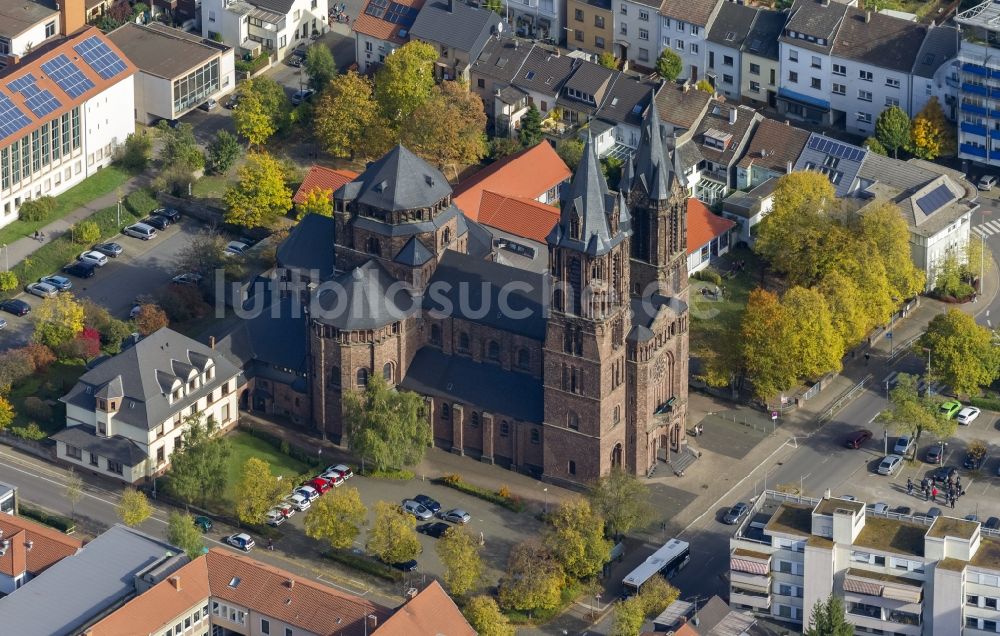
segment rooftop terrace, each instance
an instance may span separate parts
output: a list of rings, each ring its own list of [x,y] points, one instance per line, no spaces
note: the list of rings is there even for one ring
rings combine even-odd
[[[918,556],[923,556],[924,540],[927,528],[921,525],[901,521],[871,517],[867,517],[863,528],[853,544],[858,547],[864,547],[885,552]]]

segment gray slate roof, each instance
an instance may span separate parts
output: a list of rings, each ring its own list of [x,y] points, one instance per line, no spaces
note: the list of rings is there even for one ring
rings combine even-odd
[[[305,216],[293,227],[285,241],[277,248],[276,259],[279,266],[307,270],[318,270],[321,281],[333,276],[335,263],[335,223],[331,217],[310,213]]]
[[[220,352],[214,351],[207,346],[168,328],[162,328],[141,340],[135,345],[108,359],[81,376],[75,386],[59,400],[93,412],[96,407],[95,394],[110,382],[121,382],[125,398],[114,419],[145,429],[151,430],[173,415],[188,407],[194,400],[207,395],[238,374],[238,370]],[[215,378],[173,404],[168,403],[166,390],[173,379],[193,369],[201,370],[209,357],[215,364]]]
[[[144,451],[133,441],[125,437],[118,435],[111,437],[97,437],[95,427],[87,425],[79,425],[66,428],[51,436],[53,439],[105,458],[111,459],[125,466],[134,467],[142,463],[147,457]]]
[[[335,278],[332,285],[319,288],[313,303],[313,319],[343,330],[365,330],[378,328],[403,319],[420,308],[410,295],[377,260],[372,259],[360,266]]]
[[[433,232],[447,223],[453,218],[458,218],[458,225],[456,236],[462,236],[466,229],[464,225],[464,214],[452,203],[429,221],[411,222],[396,224],[387,223],[370,217],[360,216],[355,217],[351,222],[356,226],[384,236],[396,237],[401,236],[411,236],[415,234]]]
[[[758,123],[764,117],[752,108],[723,103],[719,101],[713,100],[708,112],[699,125],[693,139],[699,143],[699,152],[707,159],[714,162],[730,166],[734,165],[742,156]],[[732,139],[724,151],[704,144],[705,133],[712,129],[732,135]],[[735,110],[736,114],[736,119],[735,123],[730,124],[730,113]]]
[[[779,44],[778,39],[782,33],[788,16],[788,12],[781,12],[764,9],[760,9],[753,24],[745,40],[744,51],[760,57],[772,60],[779,60]]]
[[[723,2],[707,36],[708,41],[739,50],[743,44],[755,20],[758,9],[733,2]]]
[[[410,30],[410,37],[445,45],[463,51],[469,52],[471,60],[477,58],[490,37],[496,30],[501,21],[501,17],[491,10],[473,7],[460,0],[440,0],[426,3],[420,11]]]
[[[431,259],[433,255],[416,236],[413,236],[400,250],[394,259],[395,262],[405,265],[415,267],[423,265]]]
[[[67,636],[81,632],[83,628],[136,594],[134,577],[163,559],[168,554],[181,554],[180,550],[145,534],[121,525],[115,525],[84,546],[78,553],[63,559],[0,601],[3,634],[31,636]],[[176,562],[177,567],[187,563],[187,558],[183,557]]]
[[[108,39],[115,43],[129,59],[144,73],[171,80],[207,63],[230,47],[200,38],[193,38],[186,32],[155,23],[145,26],[129,22],[108,34]]]
[[[806,40],[787,36],[782,36],[779,40],[794,46],[819,52],[829,52],[833,45],[837,30],[848,10],[847,5],[831,0],[825,7],[820,0],[795,0],[791,12],[791,16],[784,28],[786,32],[794,31],[798,33],[825,39],[826,44],[812,43]]]
[[[291,11],[294,1],[295,0],[246,0],[251,4],[260,8],[285,16]]]
[[[540,46],[534,46],[511,83],[526,91],[533,91],[555,97],[560,93],[564,84],[584,61],[579,59],[566,56]]]
[[[667,297],[657,294],[650,297],[631,299],[632,325],[626,339],[635,342],[644,342],[655,336],[652,327],[657,317],[662,313],[671,311],[680,316],[687,310],[687,304],[680,299]]]
[[[503,82],[511,82],[535,45],[531,42],[512,37],[503,37],[501,38],[491,38],[471,67],[471,72]]]
[[[476,259],[483,259],[493,252],[493,238],[490,230],[481,224],[470,220],[463,215],[468,228],[467,249],[467,254]]]
[[[423,309],[428,312],[484,325],[537,340],[543,341],[546,333],[546,278],[542,275],[449,250],[447,250],[440,261],[423,299]],[[521,284],[516,288],[510,289],[505,302],[512,312],[495,311],[501,306],[500,295],[506,285],[513,282]],[[482,313],[483,306],[494,310]]]
[[[382,210],[396,211],[429,207],[451,194],[452,190],[447,180],[442,173],[401,145],[397,145],[378,160],[371,163],[357,179],[340,187],[334,194],[335,201],[352,200]]]
[[[299,373],[307,372],[307,316],[303,307],[298,306],[296,298],[291,295],[279,297],[277,304],[270,304],[251,318],[239,322],[234,329],[218,341],[216,349],[224,354],[235,364],[250,369],[251,363],[289,369]]]
[[[447,398],[479,407],[501,418],[505,416],[521,421],[541,423],[544,415],[542,382],[528,374],[505,370],[497,364],[475,362],[466,356],[448,356],[435,347],[426,346],[417,351],[400,386],[423,395]]]
[[[630,169],[628,182],[623,179],[621,190],[631,189],[634,180],[641,185],[651,200],[664,200],[669,199],[674,182],[676,168],[666,150],[667,146],[664,139],[664,132],[660,122],[657,100],[653,99],[643,118],[638,146],[632,157],[633,164]]]
[[[958,51],[958,30],[951,26],[939,26],[930,28],[916,56],[912,71],[913,75],[926,78],[932,78],[941,65],[955,57]]]
[[[918,23],[875,12],[870,12],[870,20],[866,20],[866,12],[856,8],[849,8],[837,34],[833,48],[834,55],[907,74],[911,72],[927,31],[927,27]]]

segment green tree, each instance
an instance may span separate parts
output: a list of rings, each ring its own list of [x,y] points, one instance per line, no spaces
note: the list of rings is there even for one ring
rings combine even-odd
[[[565,578],[565,574],[557,561],[540,543],[525,541],[514,546],[510,552],[506,571],[499,583],[499,604],[503,609],[524,611],[549,610],[558,607]]]
[[[231,168],[242,153],[242,149],[236,137],[224,129],[216,132],[215,136],[209,145],[207,155],[206,166],[211,173],[218,175],[225,174]]]
[[[543,135],[541,125],[541,115],[533,103],[520,121],[519,138],[523,147],[531,147],[539,143],[542,139]]]
[[[309,86],[316,91],[321,91],[326,88],[332,78],[337,75],[336,63],[330,50],[325,44],[313,44],[307,48],[304,65],[304,69],[309,78]]]
[[[114,159],[119,166],[128,172],[135,174],[143,172],[148,166],[152,153],[152,140],[147,134],[130,133],[126,138],[125,142],[116,149]]]
[[[414,110],[410,117],[402,124],[401,141],[417,154],[429,162],[441,166],[448,164],[465,164],[478,163],[487,153],[487,143],[485,133],[486,117],[481,98],[457,82],[446,81],[434,87],[428,99]]]
[[[598,63],[604,67],[613,70],[617,70],[619,66],[619,62],[612,52],[602,52],[598,58]]]
[[[309,191],[302,203],[297,204],[300,218],[308,214],[317,214],[322,216],[331,217],[333,216],[332,190],[317,187]]]
[[[168,521],[167,539],[169,543],[181,549],[192,560],[203,554],[205,547],[201,533],[194,523],[193,517],[189,514],[177,512],[171,512]]]
[[[0,430],[6,430],[13,421],[16,415],[13,406],[7,398],[3,396],[0,396]]]
[[[414,111],[430,97],[435,81],[433,69],[438,57],[438,51],[434,46],[417,40],[412,40],[388,56],[376,74],[374,82],[375,87],[374,94],[383,117],[390,127],[398,129],[401,123],[406,121]]]
[[[127,488],[122,494],[120,501],[117,507],[117,514],[124,524],[130,527],[136,527],[141,524],[151,516],[152,512],[152,508],[145,494],[133,488]]]
[[[891,106],[882,111],[876,121],[875,126],[875,136],[885,149],[892,152],[895,158],[898,153],[898,149],[906,147],[910,140],[910,130],[911,124],[909,116],[899,106]]]
[[[248,140],[248,147],[260,147],[278,131],[271,113],[267,109],[261,96],[252,92],[242,98],[237,109],[233,111],[233,120],[236,133]]]
[[[888,156],[888,152],[886,149],[878,139],[874,137],[869,137],[864,141],[863,146],[872,152],[884,156]]]
[[[671,48],[664,48],[657,59],[655,68],[658,75],[666,81],[671,82],[675,81],[679,76],[683,68],[683,62],[680,56],[675,53]]]
[[[750,294],[741,324],[742,351],[747,373],[753,383],[756,396],[763,400],[769,400],[794,385],[797,379],[796,370],[790,365],[785,364],[789,340],[787,329],[788,321],[785,308],[773,292],[755,288]]]
[[[8,271],[0,272],[0,291],[7,292],[16,289],[19,285],[19,281],[17,276],[14,272]]]
[[[33,222],[46,221],[55,213],[56,201],[52,196],[42,196],[22,203],[18,211],[18,216],[19,220]]]
[[[230,441],[216,434],[214,426],[204,424],[201,414],[193,413],[185,418],[182,422],[184,429],[181,435],[181,444],[170,456],[167,485],[168,491],[183,502],[191,504],[202,504],[207,501],[222,499],[227,487],[228,462],[232,452]]]
[[[375,505],[375,520],[368,534],[366,545],[367,550],[385,563],[393,564],[405,562],[413,559],[421,553],[422,547],[415,531],[416,520],[413,516],[405,512],[396,504],[379,500]]]
[[[633,596],[616,604],[614,615],[614,619],[612,627],[611,636],[636,636],[640,633],[646,615],[645,608],[645,604],[639,596]]]
[[[646,616],[653,617],[657,616],[663,612],[669,605],[678,599],[680,593],[678,589],[669,584],[666,579],[660,576],[654,576],[642,586],[639,596],[643,603]]]
[[[978,395],[980,387],[992,384],[1000,375],[1000,350],[993,345],[991,330],[976,323],[973,317],[957,309],[950,309],[945,313],[935,316],[918,342],[918,346],[930,350],[935,377],[940,378],[958,395]]]
[[[366,524],[368,511],[362,502],[357,488],[341,487],[314,502],[309,509],[304,520],[304,528],[307,535],[315,539],[326,541],[335,549],[346,549],[351,547],[359,534],[361,526]]]
[[[470,625],[479,636],[515,636],[516,630],[510,623],[506,615],[502,613],[494,598],[483,595],[472,597],[465,606],[463,612]]]
[[[939,439],[947,439],[953,435],[957,427],[957,422],[952,419],[946,419],[938,415],[938,405],[925,395],[918,395],[918,384],[916,376],[902,373],[897,376],[897,385],[889,392],[889,408],[879,414],[879,420],[901,434],[909,436],[917,443],[925,432]]]
[[[237,517],[241,522],[251,525],[260,525],[265,521],[267,512],[281,496],[284,486],[277,476],[273,475],[269,463],[257,457],[250,457],[243,463],[240,479],[236,486],[235,509]]]
[[[817,601],[812,610],[807,629],[803,632],[803,636],[854,636],[854,626],[847,621],[842,601],[838,596],[832,594],[824,601]]]
[[[582,579],[597,575],[609,559],[611,543],[604,538],[604,520],[593,511],[588,499],[574,498],[563,501],[549,519],[550,527],[546,529],[543,540],[544,544],[552,555],[561,565],[564,572],[571,577]]]
[[[65,292],[53,297],[44,299],[39,306],[32,311],[31,318],[35,326],[33,340],[54,349],[69,342],[84,330],[84,309],[71,293]]]
[[[194,136],[193,127],[186,123],[181,123],[171,128],[165,120],[161,120],[157,126],[161,146],[159,158],[164,168],[181,168],[189,173],[204,167],[204,156]]]
[[[557,153],[571,171],[575,171],[583,155],[584,145],[582,141],[574,138],[575,139],[568,139],[558,144],[556,148]]]
[[[64,489],[64,495],[71,504],[71,517],[75,519],[75,506],[79,503],[84,493],[83,488],[84,484],[82,478],[71,469],[69,476],[67,478]]]
[[[490,10],[502,16],[504,14],[504,10],[502,0],[486,0],[482,5],[483,8]]]
[[[695,85],[696,89],[715,95],[715,87],[706,79],[701,79]]]
[[[71,233],[73,241],[78,244],[91,244],[97,242],[101,237],[101,231],[99,225],[94,221],[82,221],[73,226]]]
[[[224,218],[226,222],[249,228],[269,226],[292,208],[292,193],[285,183],[285,172],[283,166],[269,154],[253,152],[249,154],[245,165],[238,170],[238,182],[227,190],[224,196],[227,208]]]
[[[436,544],[435,548],[445,568],[443,579],[452,595],[460,597],[464,597],[475,589],[480,583],[483,575],[484,567],[479,552],[478,540],[473,538],[472,534],[463,527],[453,526],[446,531]]]
[[[370,148],[368,134],[380,124],[379,107],[373,95],[373,85],[369,78],[350,70],[347,74],[335,76],[321,95],[314,109],[314,129],[326,151],[337,157],[375,156],[385,149],[383,144],[375,144],[375,148]]]
[[[648,487],[636,477],[619,468],[615,468],[591,485],[588,495],[595,514],[603,518],[608,535],[613,538],[617,538],[635,529],[644,527],[652,519],[653,509],[650,503]]]
[[[217,269],[225,269],[232,261],[223,253],[227,243],[227,239],[217,232],[209,231],[203,231],[190,240],[182,247],[177,256],[177,266],[180,271],[192,273],[201,276],[206,280],[211,279]]]
[[[498,160],[521,151],[522,147],[519,140],[506,137],[498,137],[493,139],[489,142],[490,152],[490,158],[494,160]]]
[[[389,387],[380,374],[373,374],[364,390],[359,392],[350,392],[345,395],[345,426],[352,454],[368,462],[378,471],[396,470],[417,464],[423,457],[432,440],[430,427],[423,412],[423,399],[416,394],[408,391],[399,391]]]

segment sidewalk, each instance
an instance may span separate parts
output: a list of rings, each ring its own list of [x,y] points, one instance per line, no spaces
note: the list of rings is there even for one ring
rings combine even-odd
[[[41,228],[45,237],[43,241],[38,241],[29,235],[19,239],[7,245],[9,267],[13,267],[28,257],[44,245],[68,232],[73,225],[88,218],[100,210],[115,205],[119,199],[118,191],[114,191],[99,197]],[[120,188],[122,197],[140,188],[148,185],[150,179],[144,174],[129,179]]]

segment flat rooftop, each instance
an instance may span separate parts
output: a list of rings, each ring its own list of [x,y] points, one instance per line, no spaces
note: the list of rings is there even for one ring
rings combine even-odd
[[[58,18],[58,11],[52,3],[27,0],[0,0],[0,35],[9,38],[14,38],[40,22],[50,18]],[[41,42],[35,42],[36,47]]]
[[[845,510],[850,511],[853,515],[864,509],[865,504],[861,502],[844,499],[834,498],[828,498],[822,500],[816,508],[815,513],[832,516],[835,511],[840,510]]]
[[[965,539],[971,539],[979,527],[979,523],[972,521],[950,517],[939,516],[934,522],[927,534],[928,537],[939,538],[951,537]]]
[[[854,547],[864,547],[886,552],[916,556],[923,556],[924,538],[928,529],[923,525],[873,517],[867,517],[864,526],[854,543]]]
[[[1000,570],[1000,541],[989,538],[983,538],[980,542],[979,547],[969,563],[974,566],[979,567]]]
[[[782,503],[766,525],[765,532],[770,533],[778,532],[788,534],[795,534],[805,536],[811,536],[812,522],[812,510],[814,506],[790,503]]]
[[[172,79],[185,75],[192,70],[207,63],[229,47],[200,38],[176,29],[156,24],[142,26],[129,22],[108,34],[108,38],[118,46],[122,51],[142,72],[166,79]]]

